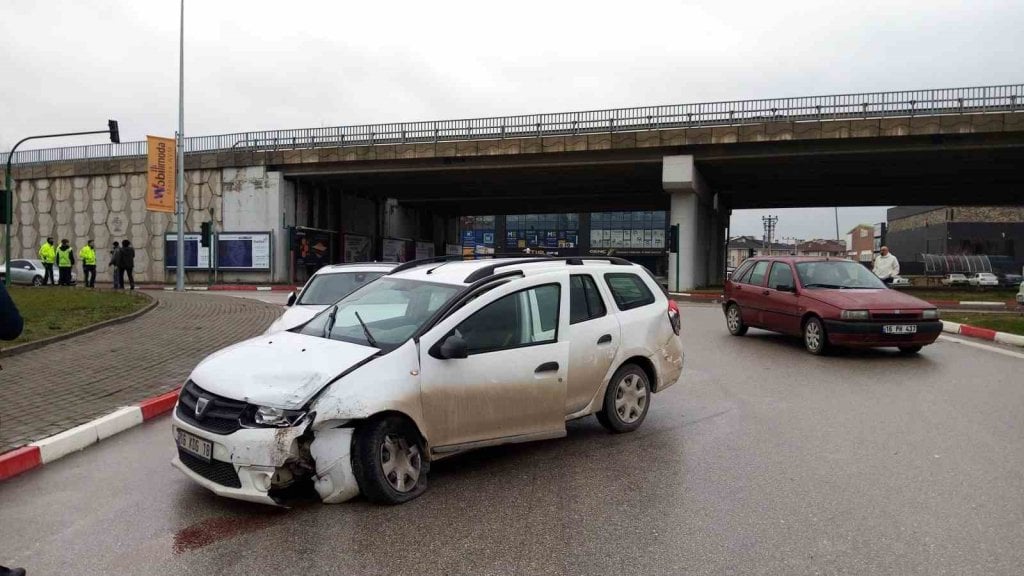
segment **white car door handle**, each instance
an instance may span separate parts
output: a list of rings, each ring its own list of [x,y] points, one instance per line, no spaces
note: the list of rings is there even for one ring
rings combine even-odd
[[[559,368],[559,364],[556,362],[547,362],[540,365],[536,368],[535,373],[539,373],[557,371]]]
[[[602,335],[597,341],[598,346],[599,345],[612,342],[612,338],[610,334],[604,334],[606,335]]]

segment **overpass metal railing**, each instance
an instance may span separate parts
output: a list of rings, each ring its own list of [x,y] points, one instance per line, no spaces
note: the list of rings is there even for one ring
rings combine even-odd
[[[776,121],[811,121],[912,116],[928,116],[986,112],[1024,111],[1024,84],[1010,85],[733,101],[500,117],[249,132],[185,138],[185,152],[189,154],[205,152],[289,150],[306,148],[420,143],[585,134],[734,125]],[[146,154],[146,141],[18,151],[13,163],[24,164],[138,157]],[[0,162],[7,161],[4,153]]]

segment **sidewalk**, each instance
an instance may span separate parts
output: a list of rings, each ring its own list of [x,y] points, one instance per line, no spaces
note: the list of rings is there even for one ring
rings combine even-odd
[[[8,358],[0,358],[0,453],[58,433],[107,414],[122,406],[131,405],[181,386],[191,370],[202,358],[218,349],[261,332],[280,314],[280,307],[253,300],[215,295],[184,294],[159,291],[150,294],[160,302],[157,308],[139,318]]]

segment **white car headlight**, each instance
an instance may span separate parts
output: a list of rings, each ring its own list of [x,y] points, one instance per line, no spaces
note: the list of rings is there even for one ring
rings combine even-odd
[[[868,310],[843,310],[841,313],[841,318],[844,320],[868,320],[870,316]]]
[[[284,410],[272,407],[262,406],[258,406],[253,416],[253,420],[256,425],[271,427],[288,427],[297,423],[305,416],[306,412],[302,410]]]
[[[934,320],[939,319],[939,313],[937,309],[927,309],[922,311],[922,318],[926,320]]]

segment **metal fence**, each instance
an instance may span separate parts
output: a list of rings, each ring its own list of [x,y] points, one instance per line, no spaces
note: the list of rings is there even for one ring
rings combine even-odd
[[[185,138],[186,154],[239,150],[258,151],[387,144],[398,144],[604,133],[749,124],[771,121],[811,121],[962,114],[967,113],[1024,111],[1024,84],[1009,85],[735,101],[483,118],[250,132]],[[19,164],[136,157],[146,155],[146,141],[18,151],[13,162]],[[0,162],[5,162],[7,154],[2,154]]]

